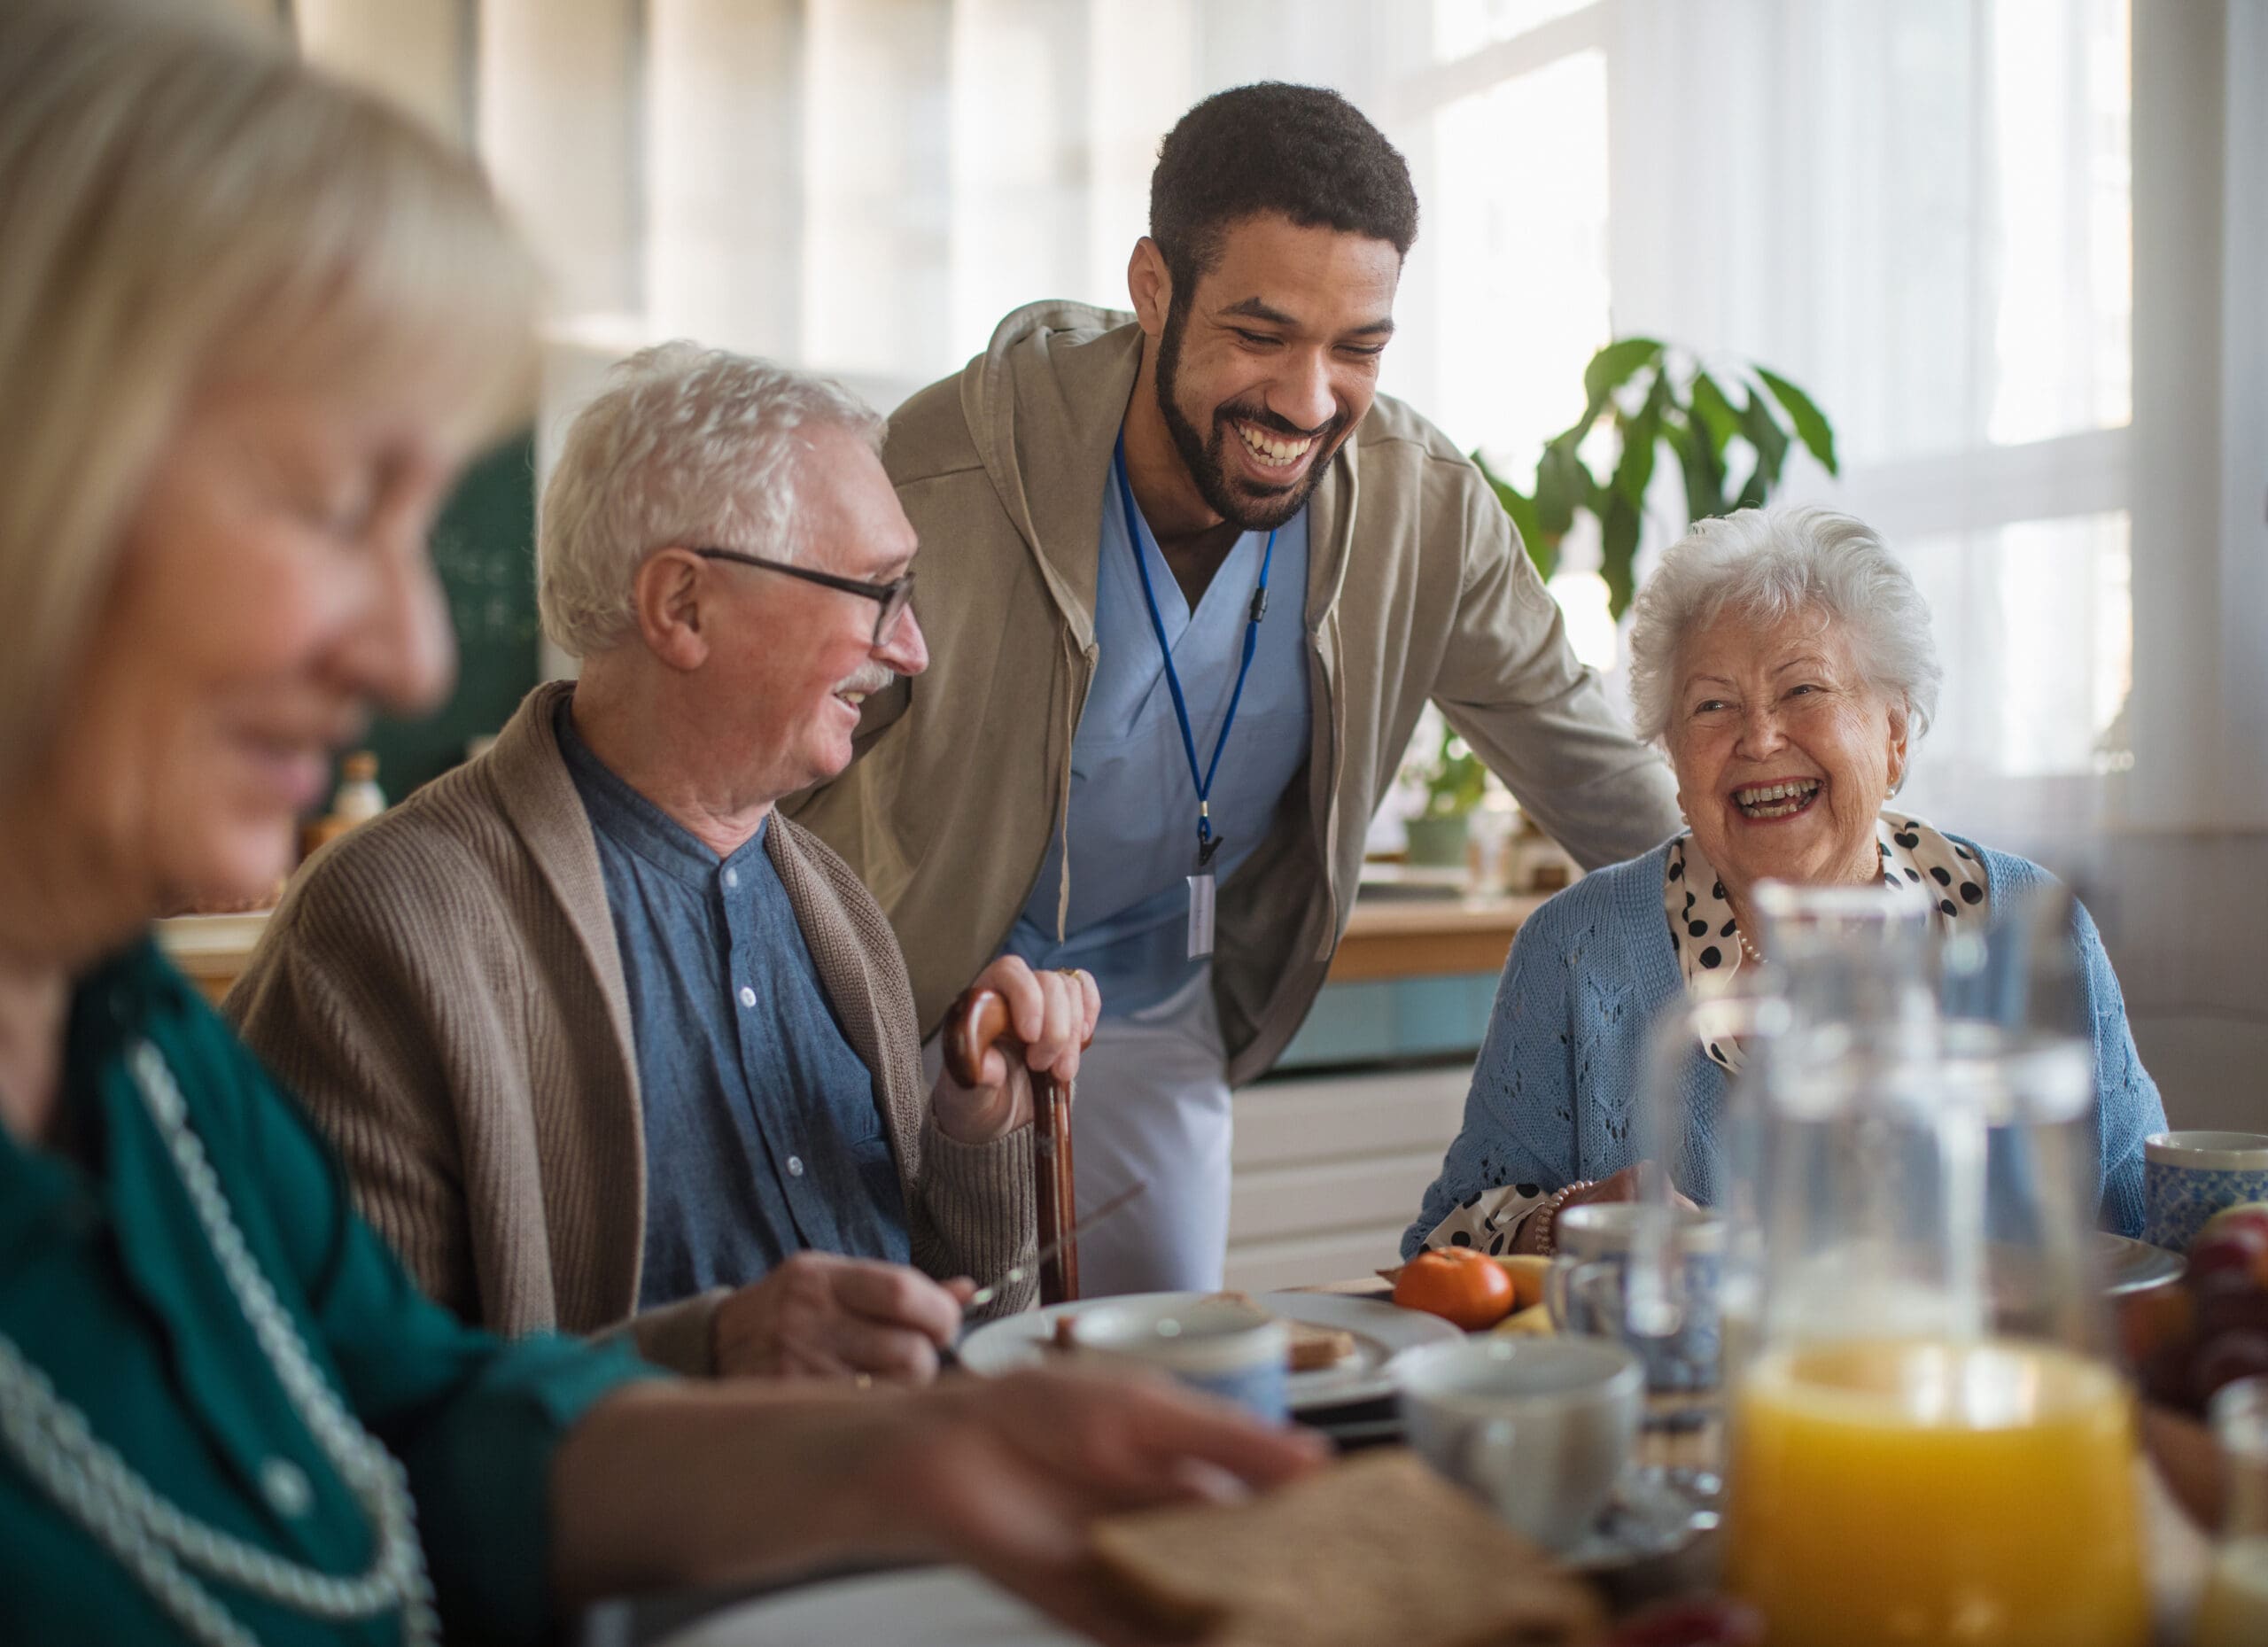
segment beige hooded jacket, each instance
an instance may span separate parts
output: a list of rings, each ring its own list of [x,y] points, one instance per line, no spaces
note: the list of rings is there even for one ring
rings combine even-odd
[[[917,393],[892,417],[883,459],[922,544],[913,607],[930,647],[930,669],[869,700],[851,767],[785,808],[845,858],[890,917],[910,965],[920,1024],[934,1029],[957,991],[999,949],[1031,895],[1049,841],[1067,816],[1072,744],[1097,658],[1093,618],[1099,537],[1115,442],[1137,377],[1143,333],[1127,315],[1052,301],[1014,311],[964,371]],[[1590,867],[1653,848],[1676,827],[1674,786],[1665,764],[1635,739],[1566,645],[1559,614],[1484,478],[1441,433],[1403,405],[1379,396],[1312,494],[1304,623],[1309,636],[1312,749],[1260,848],[1219,890],[1214,983],[1234,1083],[1263,1072],[1295,1033],[1321,985],[1355,897],[1367,826],[1429,698],[1549,832]],[[1161,827],[1184,827],[1190,808],[1161,804]],[[1058,920],[1080,861],[1066,851]]]

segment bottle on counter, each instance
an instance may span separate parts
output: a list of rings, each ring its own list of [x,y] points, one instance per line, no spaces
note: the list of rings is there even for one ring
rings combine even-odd
[[[378,765],[377,755],[363,750],[346,756],[341,764],[342,781],[336,793],[330,816],[348,827],[376,817],[384,811],[389,802],[377,781]]]
[[[303,856],[309,855],[358,825],[375,818],[385,810],[389,802],[377,781],[378,765],[377,755],[365,750],[348,754],[341,762],[341,780],[329,813],[307,825],[303,832]]]

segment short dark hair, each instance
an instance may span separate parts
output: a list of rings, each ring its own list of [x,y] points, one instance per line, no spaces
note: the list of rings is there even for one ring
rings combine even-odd
[[[1405,256],[1417,236],[1418,207],[1405,159],[1376,127],[1340,93],[1322,88],[1266,81],[1216,93],[1190,109],[1164,138],[1151,183],[1150,229],[1174,280],[1176,303],[1185,302],[1197,280],[1216,262],[1228,227],[1254,214],[1276,213],[1303,227],[1320,227],[1388,242]]]

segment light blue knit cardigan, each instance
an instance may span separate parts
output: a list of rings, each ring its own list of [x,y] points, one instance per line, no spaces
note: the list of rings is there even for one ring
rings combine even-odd
[[[1667,843],[1651,853],[1590,874],[1543,905],[1522,928],[1508,959],[1468,1097],[1462,1126],[1401,1246],[1406,1257],[1456,1205],[1499,1185],[1534,1185],[1542,1191],[1607,1176],[1633,1161],[1632,1131],[1639,1122],[1647,1026],[1684,988],[1663,906]],[[2071,936],[2094,1034],[2101,1226],[2136,1236],[2143,1223],[2143,1138],[2166,1126],[2160,1096],[2134,1048],[2118,984],[2091,916],[2074,900]],[[1690,1127],[1705,1140],[1725,1097],[1725,1072],[1696,1052],[1681,1084]],[[2053,880],[2039,865],[1953,836],[1982,861],[1992,897],[2020,896]]]

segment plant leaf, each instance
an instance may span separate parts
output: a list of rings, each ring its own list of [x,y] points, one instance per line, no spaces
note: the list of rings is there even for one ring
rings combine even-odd
[[[1798,439],[1830,474],[1839,473],[1832,427],[1806,393],[1785,379],[1759,366],[1755,369],[1757,376],[1790,416]]]
[[[1752,481],[1760,481],[1764,494],[1777,486],[1790,443],[1788,435],[1775,418],[1761,390],[1751,385],[1745,405],[1741,409],[1741,432],[1755,451],[1758,462]]]
[[[1643,366],[1659,361],[1665,346],[1658,340],[1641,336],[1612,340],[1596,353],[1585,369],[1584,383],[1588,409],[1582,424],[1586,430],[1596,418],[1609,396]]]
[[[1556,568],[1558,539],[1547,536],[1542,527],[1534,501],[1493,470],[1477,449],[1470,455],[1510,517],[1525,550],[1542,579],[1548,582]]]
[[[1686,492],[1688,524],[1728,512],[1723,493],[1724,474],[1720,455],[1705,432],[1697,427],[1693,421],[1680,422],[1665,419],[1664,431],[1680,456]]]
[[[1608,587],[1610,612],[1619,621],[1627,610],[1633,598],[1635,587],[1635,556],[1640,532],[1641,515],[1637,507],[1618,491],[1610,499],[1603,520],[1601,574]]]
[[[1538,464],[1535,504],[1541,531],[1556,540],[1571,528],[1575,509],[1587,504],[1596,491],[1596,485],[1576,454],[1573,441],[1564,435],[1546,445]]]
[[[1656,459],[1656,447],[1661,432],[1659,416],[1651,397],[1646,407],[1636,416],[1621,423],[1622,447],[1620,456],[1609,485],[1612,494],[1627,500],[1633,508],[1643,511],[1646,490],[1651,484]]]
[[[1696,371],[1691,388],[1691,408],[1720,462],[1729,439],[1739,431],[1740,418],[1717,383],[1706,371]]]

